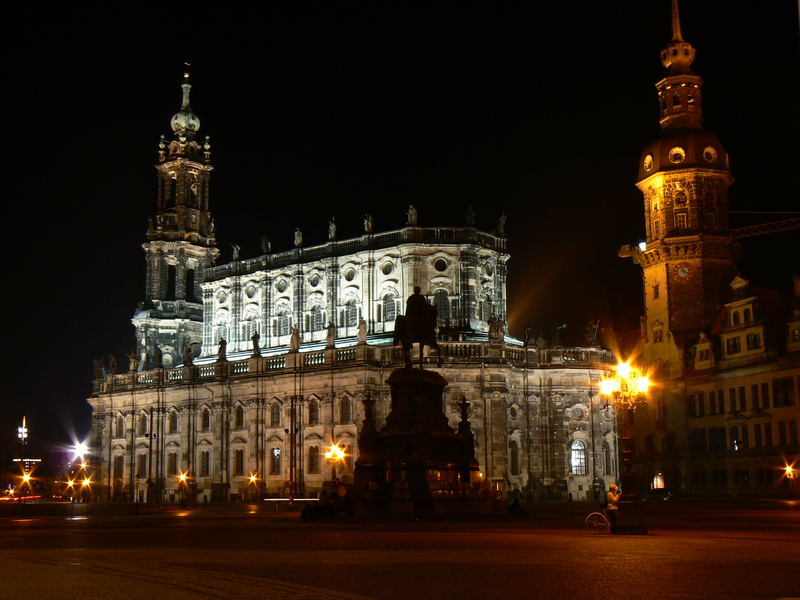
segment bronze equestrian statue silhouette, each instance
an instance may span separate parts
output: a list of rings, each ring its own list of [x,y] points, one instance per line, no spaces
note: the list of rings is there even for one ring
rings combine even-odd
[[[421,290],[419,286],[415,286],[413,295],[409,296],[406,305],[406,314],[397,316],[395,321],[394,340],[394,345],[402,345],[406,368],[412,368],[411,349],[413,343],[419,343],[419,360],[420,368],[423,369],[423,349],[426,344],[437,351],[437,365],[441,368],[441,352],[436,340],[436,308],[429,303],[425,297],[421,295]]]

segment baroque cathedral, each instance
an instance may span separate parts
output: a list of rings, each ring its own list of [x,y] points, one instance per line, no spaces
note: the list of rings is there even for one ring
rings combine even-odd
[[[441,366],[425,352],[424,368],[438,371],[445,378],[444,411],[455,430],[460,419],[459,401],[466,398],[481,478],[499,495],[521,494],[531,498],[589,499],[618,478],[615,411],[597,396],[599,379],[614,357],[600,347],[550,347],[520,341],[506,334],[508,265],[503,216],[495,232],[479,231],[468,212],[465,226],[426,227],[412,205],[398,228],[377,233],[368,214],[360,237],[339,240],[331,221],[326,244],[306,246],[298,229],[291,249],[274,252],[265,238],[260,256],[242,259],[236,246],[230,263],[215,265],[219,253],[209,197],[212,168],[210,139],[199,136],[200,120],[191,108],[189,74],[184,74],[182,108],[171,118],[172,137],[162,136],[158,149],[155,215],[148,222],[145,242],[146,292],[133,317],[137,348],[129,354],[128,373],[96,361],[93,385],[91,444],[99,496],[115,501],[168,502],[191,495],[195,502],[210,502],[318,495],[334,477],[351,483],[366,398],[375,401],[373,415],[380,428],[392,404],[386,380],[393,369],[403,366],[402,349],[393,344],[395,318],[405,312],[405,302],[416,286],[436,309]],[[326,449],[335,443],[346,450],[342,462],[326,461]]]

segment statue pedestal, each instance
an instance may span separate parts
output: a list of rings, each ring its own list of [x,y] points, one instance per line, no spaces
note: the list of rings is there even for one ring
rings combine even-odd
[[[490,513],[491,505],[488,485],[480,481],[480,472],[474,453],[473,437],[466,419],[466,401],[462,413],[462,422],[457,433],[452,430],[442,409],[442,391],[448,382],[436,372],[402,367],[393,371],[387,381],[391,388],[392,409],[381,432],[375,432],[370,410],[359,438],[359,456],[355,468],[356,509],[359,514],[401,515],[419,517],[442,515]]]

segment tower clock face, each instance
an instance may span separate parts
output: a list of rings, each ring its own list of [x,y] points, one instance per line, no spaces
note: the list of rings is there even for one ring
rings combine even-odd
[[[685,262],[681,262],[676,265],[676,273],[680,281],[686,281],[690,280],[693,274],[693,268],[689,263]]]

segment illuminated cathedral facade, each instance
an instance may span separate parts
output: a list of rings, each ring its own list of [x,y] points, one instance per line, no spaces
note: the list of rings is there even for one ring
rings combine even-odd
[[[97,363],[92,396],[92,450],[101,496],[118,501],[175,501],[188,497],[203,502],[318,495],[334,476],[350,483],[358,450],[358,433],[364,419],[363,400],[374,400],[377,426],[384,424],[391,402],[386,380],[393,369],[403,366],[402,350],[393,344],[394,323],[416,286],[436,309],[442,365],[426,353],[423,367],[440,372],[449,383],[444,392],[445,413],[455,430],[461,416],[457,403],[466,397],[481,477],[500,495],[517,494],[539,498],[589,499],[617,478],[616,420],[613,409],[597,396],[599,379],[613,357],[598,347],[564,348],[524,343],[506,334],[508,261],[503,216],[494,232],[480,231],[468,210],[465,226],[423,227],[416,209],[410,205],[396,229],[375,233],[370,215],[365,216],[362,236],[339,240],[332,220],[325,244],[305,245],[302,230],[294,233],[294,248],[275,252],[265,238],[260,256],[242,259],[236,246],[230,263],[215,265],[219,252],[209,199],[212,166],[210,141],[199,136],[200,121],[191,108],[189,75],[184,76],[182,109],[171,118],[172,138],[162,137],[158,148],[156,209],[145,234],[146,293],[133,318],[137,348],[130,353],[128,373]],[[338,464],[325,461],[325,450],[335,443],[345,448],[345,459]]]

